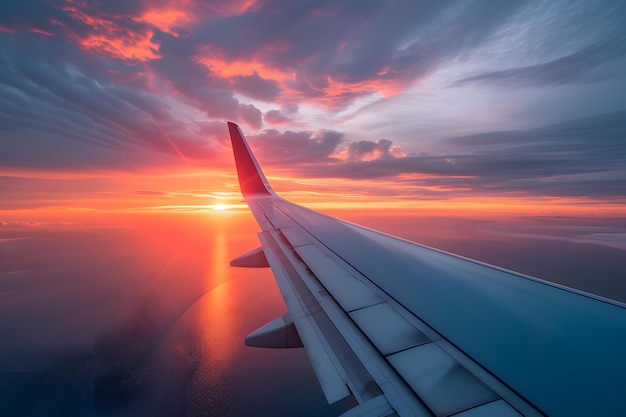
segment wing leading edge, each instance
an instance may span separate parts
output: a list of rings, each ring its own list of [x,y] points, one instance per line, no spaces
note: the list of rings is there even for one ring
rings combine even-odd
[[[360,403],[344,416],[445,416],[468,417],[497,416],[555,416],[620,415],[626,407],[626,361],[622,360],[626,347],[626,307],[622,304],[386,235],[306,209],[280,198],[272,190],[237,125],[228,123],[242,194],[263,231],[259,235],[262,247],[233,261],[241,266],[271,266],[289,311],[245,339],[248,345],[271,347],[305,347],[329,403],[351,395]]]

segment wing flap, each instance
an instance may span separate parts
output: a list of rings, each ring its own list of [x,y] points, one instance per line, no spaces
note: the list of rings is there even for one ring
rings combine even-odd
[[[381,395],[361,404],[342,414],[340,417],[375,417],[398,416],[390,406],[385,397]]]
[[[384,302],[380,297],[355,277],[349,273],[330,257],[325,254],[314,244],[296,247],[296,251],[321,283],[342,307],[346,311],[351,311],[377,304]]]
[[[330,348],[327,340],[321,333],[313,315],[321,310],[315,298],[308,294],[297,291],[298,283],[292,266],[284,253],[270,232],[264,232],[259,235],[269,264],[274,274],[288,309],[287,320],[292,321],[296,328],[300,339],[306,350],[327,401],[333,403],[350,395],[351,393],[346,384],[347,379],[337,359]]]
[[[396,353],[388,357],[393,366],[404,378],[418,395],[437,416],[449,416],[499,399],[496,393],[479,380],[467,370],[435,344],[431,342]]]
[[[329,352],[329,346],[325,339],[320,338],[318,332],[316,332],[312,322],[306,318],[299,318],[294,322],[297,327],[304,345],[324,394],[328,403],[331,404],[351,395],[351,393],[345,381],[336,365],[336,361]]]
[[[423,344],[427,343],[431,341],[426,335],[393,310],[387,303],[382,303],[350,312],[350,316],[362,330],[370,339],[381,353],[385,356]]]
[[[519,413],[503,400],[497,400],[468,410],[455,415],[454,417],[521,417],[521,414]]]

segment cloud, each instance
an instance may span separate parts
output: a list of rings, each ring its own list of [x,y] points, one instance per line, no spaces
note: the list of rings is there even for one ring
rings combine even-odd
[[[270,110],[264,114],[264,120],[268,123],[272,125],[279,125],[288,123],[292,122],[291,118],[283,112],[278,110]]]
[[[524,87],[529,86],[548,86],[553,85],[590,83],[615,77],[623,78],[626,71],[626,34],[599,42],[570,54],[545,63],[532,65],[500,71],[487,72],[458,80],[451,85],[460,86],[470,84],[492,84],[506,86]]]
[[[268,1],[259,4],[252,12],[216,20],[194,32],[193,42],[203,45],[195,56],[195,60],[208,68],[215,77],[229,80],[256,75],[260,79],[280,87],[279,104],[288,105],[307,101],[337,109],[362,96],[377,93],[387,96],[397,94],[414,82],[426,76],[445,63],[479,44],[518,10],[520,3],[474,2],[467,6],[431,1],[418,2],[402,1],[390,5],[374,2],[345,3],[318,2],[312,7],[294,3]],[[479,20],[481,25],[467,24]]]
[[[252,128],[259,130],[262,126],[262,112],[257,108],[253,105],[249,104],[240,104],[240,114],[244,121]]]
[[[147,91],[110,81],[104,76],[96,77],[102,70],[93,65],[91,61],[73,53],[64,43],[50,42],[43,44],[36,39],[21,39],[19,45],[0,33],[0,126],[3,131],[3,150],[0,161],[4,166],[78,167],[111,165],[111,167],[142,165],[157,157],[154,153],[200,159],[212,158],[211,137],[197,138],[196,131],[206,131],[206,127],[193,121],[183,121],[173,116],[171,105]]]
[[[245,75],[235,76],[230,79],[233,90],[248,97],[267,102],[271,102],[278,98],[280,91],[277,81],[264,79],[254,72],[252,75]]]
[[[53,6],[43,1],[30,0],[0,5],[0,26],[10,31],[36,31],[69,41],[90,55],[109,60],[103,63],[122,75],[140,77],[149,88],[150,76],[160,83],[170,86],[212,117],[236,120],[240,117],[239,104],[250,104],[235,97],[234,93],[256,100],[287,106],[311,102],[335,110],[344,108],[356,99],[375,94],[387,97],[399,94],[417,82],[427,79],[443,68],[500,45],[508,45],[516,35],[505,30],[518,23],[520,31],[532,21],[549,21],[556,12],[541,5],[519,1],[497,2],[478,0],[470,2],[400,1],[389,4],[370,1],[338,3],[326,0],[313,4],[285,3],[278,0],[263,1],[211,2],[161,0],[156,2],[133,0],[126,2],[64,1]],[[502,70],[488,71],[458,79],[454,85],[485,83],[528,85],[594,81],[606,75],[617,76],[624,71],[624,26],[618,17],[623,10],[609,1],[598,5],[572,7],[560,14],[558,21],[541,29],[545,46],[523,54],[533,63]],[[582,8],[587,21],[595,22],[595,28],[586,26],[584,37],[589,38],[604,31],[616,33],[613,38],[598,36],[596,43],[582,42],[573,31],[571,36],[585,48],[557,58],[549,58],[552,39],[560,40],[549,28],[564,20],[572,27]],[[133,71],[116,64],[131,65]],[[609,28],[605,29],[598,23],[604,21]]]
[[[286,164],[294,164],[330,161],[334,159],[332,156],[341,141],[343,134],[330,130],[324,130],[315,132],[309,131],[290,131],[280,132],[274,129],[267,129],[257,135],[248,135],[250,141],[259,157],[264,163],[285,165]]]
[[[356,157],[324,165],[298,166],[296,170],[299,174],[313,177],[336,177],[358,179],[391,178],[414,173],[417,177],[401,180],[422,187],[437,187],[443,190],[460,193],[528,194],[559,196],[582,196],[612,198],[624,198],[626,194],[626,143],[623,139],[626,135],[626,112],[617,112],[567,122],[542,128],[513,131],[490,132],[448,139],[449,152],[442,155],[418,155],[396,158],[384,157],[372,160],[357,160],[360,153],[373,151],[376,143],[358,142],[348,145]]]
[[[312,177],[387,178],[412,177],[413,184],[471,191],[619,195],[623,179],[623,112],[539,129],[484,133],[452,139],[443,144],[448,151],[427,155],[405,154],[404,149],[419,149],[419,139],[407,134],[390,139],[343,141],[362,134],[365,119],[393,104],[392,96],[402,94],[403,115],[413,112],[415,103],[428,104],[427,95],[435,94],[440,72],[457,87],[466,85],[508,87],[543,86],[588,83],[623,79],[626,57],[623,3],[607,1],[581,4],[478,0],[470,2],[400,1],[389,3],[373,1],[300,3],[275,0],[202,2],[194,1],[46,1],[26,0],[0,3],[0,128],[3,132],[0,162],[4,167],[31,169],[135,169],[172,164],[211,162],[212,168],[221,166],[228,145],[223,120],[233,120],[256,130],[283,125],[284,132],[271,129],[250,137],[266,161]],[[450,114],[471,100],[460,89],[449,88],[453,93],[439,103],[443,114]],[[332,130],[312,131],[309,126],[322,125],[345,126],[346,135]],[[418,123],[433,130],[449,122],[442,117]],[[391,115],[380,123],[380,116],[372,117],[369,126],[388,126]],[[487,115],[485,124],[503,117],[500,113]],[[362,115],[342,118],[344,109],[356,114],[357,107]],[[420,98],[410,91],[423,81]],[[586,115],[598,110],[582,103]],[[503,102],[514,102],[518,97],[501,96]],[[612,100],[621,105],[621,96]]]
[[[74,40],[83,48],[94,53],[119,59],[145,61],[161,57],[158,53],[159,44],[153,41],[154,32],[152,28],[134,19],[128,15],[111,15],[97,11],[87,3],[75,1],[68,1],[61,9],[72,19],[76,20],[80,24],[74,25],[65,25],[59,22],[68,37]]]
[[[366,161],[380,159],[392,159],[398,157],[402,157],[406,156],[399,146],[392,145],[392,141],[386,139],[380,139],[373,142],[364,140],[350,143],[342,153],[342,156],[349,161]]]
[[[406,157],[406,155],[399,146],[393,145],[392,141],[385,139],[370,141],[364,140],[343,144],[344,133],[330,130],[310,131],[289,131],[281,132],[275,129],[266,129],[262,133],[248,136],[254,150],[263,164],[280,166],[290,168],[295,166],[299,173],[324,171],[328,168],[334,175],[345,169],[349,171],[355,162],[368,161],[376,161]],[[319,176],[327,176],[323,174]]]

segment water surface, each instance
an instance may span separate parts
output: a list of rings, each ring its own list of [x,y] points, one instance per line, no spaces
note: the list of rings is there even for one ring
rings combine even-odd
[[[229,268],[227,261],[258,246],[257,226],[248,212],[101,215],[63,223],[4,223],[0,232],[0,416],[157,416],[338,415],[352,405],[349,399],[329,407],[326,402],[303,349],[275,350],[244,347],[243,340],[247,334],[286,311],[270,270]],[[338,216],[412,240],[622,301],[626,300],[625,219],[529,218],[467,219],[406,213],[392,216],[387,213],[335,212]]]

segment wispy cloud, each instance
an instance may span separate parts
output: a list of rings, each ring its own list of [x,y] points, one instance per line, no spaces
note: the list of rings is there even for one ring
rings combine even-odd
[[[486,72],[457,80],[451,85],[456,86],[481,83],[486,84],[496,84],[507,87],[548,86],[566,84],[579,84],[596,82],[609,78],[624,78],[626,71],[626,36],[622,35],[603,40],[570,54],[552,60],[548,62],[498,71]]]

